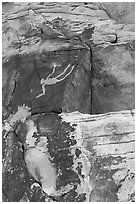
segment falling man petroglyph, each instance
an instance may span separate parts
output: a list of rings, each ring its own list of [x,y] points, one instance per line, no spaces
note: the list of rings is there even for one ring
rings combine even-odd
[[[51,73],[51,74],[48,75],[46,79],[41,79],[40,84],[41,82],[42,88],[42,90],[43,92],[37,96],[35,97],[38,98],[44,95],[45,95],[46,91],[46,87],[44,86],[49,85],[53,85],[64,80],[66,77],[70,75],[74,68],[74,65],[73,65],[67,74],[63,77],[61,76],[65,74],[70,67],[71,65],[69,64],[64,70],[64,71],[55,77],[50,78],[52,77],[51,76],[55,73],[56,67],[60,66],[58,64],[57,66],[54,62],[53,67],[53,69]],[[57,79],[60,77],[62,77],[61,79]]]

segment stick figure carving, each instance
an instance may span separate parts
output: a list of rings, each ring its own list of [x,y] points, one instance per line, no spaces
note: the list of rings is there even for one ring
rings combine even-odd
[[[45,95],[46,91],[46,90],[45,86],[48,85],[53,85],[64,80],[66,77],[70,75],[73,70],[75,65],[72,66],[70,70],[65,76],[60,79],[57,79],[60,77],[65,74],[71,65],[71,64],[68,65],[64,70],[64,71],[55,77],[52,78],[51,76],[54,74],[57,66],[56,64],[53,64],[53,68],[52,72],[48,75],[46,79],[41,79],[40,84],[41,82],[42,89],[42,93],[35,97],[38,98],[44,95]]]

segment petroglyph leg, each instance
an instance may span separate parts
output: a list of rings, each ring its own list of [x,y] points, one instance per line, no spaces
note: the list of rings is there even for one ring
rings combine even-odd
[[[42,96],[45,95],[46,91],[45,85],[47,84],[44,82],[40,84],[42,84],[42,93],[35,97],[38,98]],[[44,80],[43,78],[41,81],[41,83],[43,79]]]

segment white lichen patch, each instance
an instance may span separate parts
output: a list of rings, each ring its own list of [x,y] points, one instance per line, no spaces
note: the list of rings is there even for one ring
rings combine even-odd
[[[3,130],[7,131],[8,133],[12,128],[8,122],[5,122],[3,126]]]
[[[26,107],[24,103],[22,106],[18,106],[18,110],[15,114],[11,114],[7,120],[5,122],[3,126],[3,130],[6,130],[8,133],[11,129],[12,130],[13,125],[17,122],[22,121],[20,122],[25,122],[25,121],[31,114],[31,108],[27,106]]]
[[[25,161],[27,165],[28,170],[30,173],[35,179],[37,181],[41,183],[43,191],[49,195],[54,194],[56,185],[56,181],[57,177],[55,169],[51,164],[49,160],[49,158],[48,154],[44,153],[38,149],[36,148],[31,148],[26,152],[25,157]]]
[[[13,116],[10,121],[11,124],[17,122],[15,121],[20,121],[25,122],[26,118],[31,115],[31,111],[30,113],[31,108],[27,106],[26,107],[24,103],[22,106],[18,106],[18,110]]]

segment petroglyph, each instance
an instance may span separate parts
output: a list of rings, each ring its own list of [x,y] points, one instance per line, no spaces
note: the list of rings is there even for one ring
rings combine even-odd
[[[51,76],[55,73],[57,65],[55,64],[53,64],[53,68],[52,72],[48,75],[46,79],[41,79],[40,84],[41,82],[42,89],[42,93],[35,97],[38,98],[44,95],[45,95],[46,91],[46,90],[45,86],[48,85],[53,85],[64,80],[66,77],[70,75],[73,70],[75,65],[72,66],[70,70],[63,78],[62,76],[67,72],[67,71],[71,65],[71,64],[68,65],[64,70],[64,71],[55,77],[51,78]],[[61,79],[57,79],[60,77],[62,77],[62,78]]]

